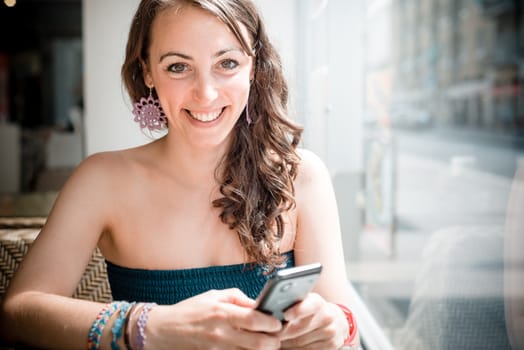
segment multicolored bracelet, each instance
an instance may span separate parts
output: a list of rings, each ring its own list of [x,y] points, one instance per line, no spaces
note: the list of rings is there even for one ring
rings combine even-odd
[[[98,350],[100,346],[100,342],[104,327],[114,312],[116,312],[120,306],[120,302],[113,302],[108,304],[101,309],[98,315],[92,325],[89,331],[88,337],[87,348],[89,350]]]
[[[344,346],[351,345],[352,341],[353,341],[357,334],[357,324],[354,317],[353,313],[345,306],[341,304],[334,304],[336,305],[342,310],[346,317],[349,326],[349,330],[348,335],[344,342]]]
[[[137,327],[138,333],[136,337],[137,346],[137,350],[143,350],[145,345],[146,338],[145,329],[147,323],[149,311],[154,307],[158,305],[155,303],[146,303],[142,309],[138,317],[137,322]]]
[[[127,319],[127,313],[131,306],[136,303],[131,303],[124,301],[120,303],[120,310],[118,318],[114,321],[113,326],[111,330],[113,335],[111,343],[111,349],[114,350],[120,350],[120,349],[117,343],[119,339],[122,335],[122,331]]]

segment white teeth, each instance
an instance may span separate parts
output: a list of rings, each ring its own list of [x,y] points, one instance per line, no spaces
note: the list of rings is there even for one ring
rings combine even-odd
[[[213,112],[207,113],[198,113],[189,111],[189,113],[193,118],[203,122],[208,122],[212,121],[216,119],[221,115],[222,109]]]

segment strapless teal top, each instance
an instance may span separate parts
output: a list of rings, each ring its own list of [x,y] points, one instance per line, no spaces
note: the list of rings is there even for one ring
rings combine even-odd
[[[113,300],[122,300],[142,302],[154,302],[165,305],[173,304],[188,298],[212,289],[238,288],[251,298],[255,299],[271,275],[264,273],[264,267],[256,264],[239,264],[175,270],[152,270],[128,268],[116,265],[106,260],[108,278],[111,289]],[[294,254],[292,250],[283,255],[287,258],[285,264],[282,268],[294,266]]]

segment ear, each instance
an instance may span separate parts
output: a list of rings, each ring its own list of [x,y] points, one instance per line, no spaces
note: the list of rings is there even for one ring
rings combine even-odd
[[[144,79],[145,85],[149,88],[153,88],[154,86],[153,80],[150,74],[148,73],[144,73]]]
[[[142,68],[143,79],[145,84],[148,88],[152,88],[154,85],[154,84],[150,70],[148,65],[147,62],[145,62],[141,60],[140,63],[140,64]]]

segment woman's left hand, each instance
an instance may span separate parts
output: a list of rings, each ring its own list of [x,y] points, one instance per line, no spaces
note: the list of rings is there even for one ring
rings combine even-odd
[[[287,322],[283,329],[278,333],[281,340],[282,349],[316,349],[320,350],[337,349],[341,349],[350,329],[344,314],[337,305],[326,301],[319,295],[315,293],[309,293],[305,299],[287,310],[284,314]]]

